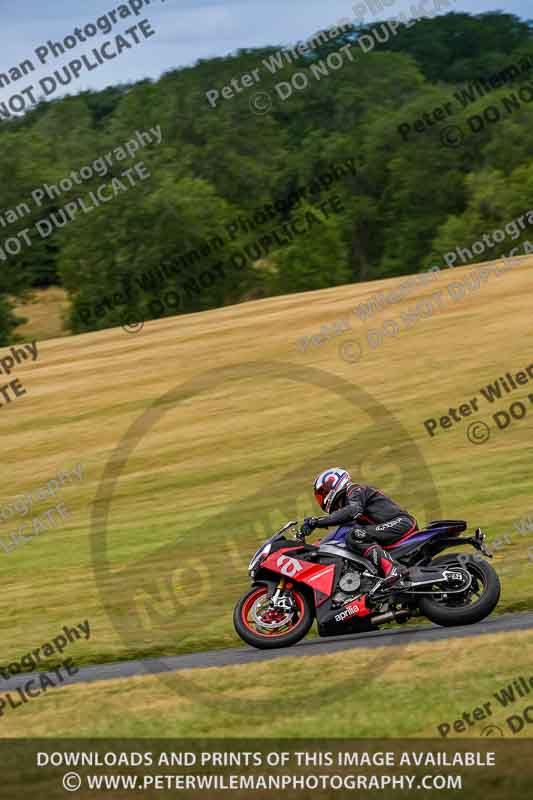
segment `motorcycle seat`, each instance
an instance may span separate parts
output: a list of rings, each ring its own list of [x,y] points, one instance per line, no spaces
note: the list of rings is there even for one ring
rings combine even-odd
[[[459,533],[465,531],[467,527],[467,522],[462,520],[435,520],[437,521],[432,521],[427,524],[426,529],[427,530],[434,528],[447,528],[450,533]]]

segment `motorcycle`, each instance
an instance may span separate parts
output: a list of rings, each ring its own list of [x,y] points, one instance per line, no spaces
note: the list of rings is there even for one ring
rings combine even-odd
[[[494,569],[480,554],[493,558],[484,542],[485,534],[478,527],[473,536],[459,537],[467,528],[467,523],[459,520],[430,521],[426,529],[412,532],[385,547],[397,562],[409,568],[409,575],[394,587],[380,589],[381,580],[375,567],[369,560],[348,550],[343,542],[347,528],[342,526],[315,545],[308,544],[296,521],[290,521],[260,546],[248,565],[253,587],[235,604],[234,625],[238,634],[246,643],[261,649],[288,647],[300,641],[308,632],[316,618],[319,635],[324,637],[369,632],[388,622],[406,623],[411,617],[423,615],[440,626],[473,624],[487,617],[497,605],[500,594],[500,581]],[[469,545],[477,551],[473,554],[453,553],[439,556],[446,548]],[[285,534],[290,528],[295,531],[295,538],[286,538]]]

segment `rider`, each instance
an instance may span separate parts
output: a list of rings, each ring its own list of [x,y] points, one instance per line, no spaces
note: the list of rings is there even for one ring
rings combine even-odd
[[[369,485],[360,485],[353,482],[349,473],[341,468],[334,467],[326,470],[317,477],[314,484],[315,497],[322,510],[328,512],[326,516],[305,518],[302,531],[306,536],[316,528],[325,528],[333,526],[349,526],[350,530],[343,528],[328,538],[329,542],[344,543],[349,549],[369,559],[377,568],[382,579],[373,590],[391,587],[403,578],[408,575],[408,569],[394,561],[382,546],[391,544],[418,529],[417,520],[380,491]]]

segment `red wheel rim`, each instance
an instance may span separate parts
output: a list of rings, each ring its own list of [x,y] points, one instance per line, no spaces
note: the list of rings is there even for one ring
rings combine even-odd
[[[294,590],[293,594],[298,610],[298,616],[295,622],[279,632],[274,631],[267,633],[260,632],[255,628],[255,624],[249,621],[248,617],[253,606],[259,598],[266,595],[268,591],[266,587],[258,587],[246,600],[241,610],[241,620],[247,629],[251,631],[254,635],[266,638],[279,638],[287,635],[295,630],[301,623],[303,619],[305,610],[304,601],[300,593]]]

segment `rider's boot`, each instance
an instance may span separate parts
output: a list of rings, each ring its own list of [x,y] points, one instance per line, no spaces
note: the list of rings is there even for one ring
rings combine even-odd
[[[369,598],[377,591],[391,588],[397,585],[401,586],[404,578],[408,576],[409,572],[407,568],[395,562],[389,554],[379,544],[373,544],[366,549],[363,555],[371,561],[379,570],[381,578],[369,592]]]

